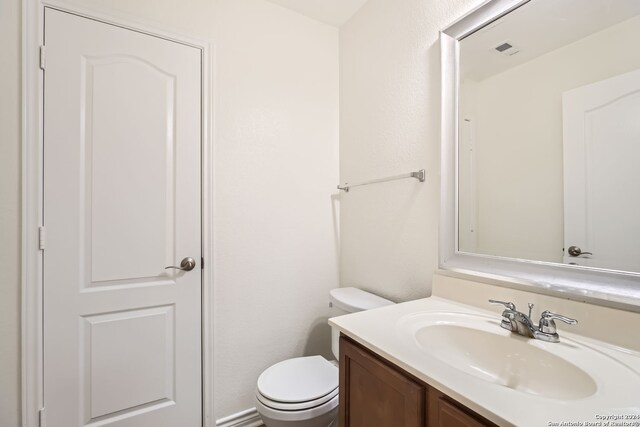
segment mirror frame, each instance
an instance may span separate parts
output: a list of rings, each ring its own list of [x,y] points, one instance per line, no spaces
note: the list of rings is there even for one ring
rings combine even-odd
[[[532,0],[489,0],[444,29],[440,32],[441,62],[441,205],[439,255],[439,266],[442,274],[513,288],[632,311],[640,312],[640,273],[634,273],[530,260],[461,252],[458,246],[458,122],[459,69],[460,41],[482,28]]]

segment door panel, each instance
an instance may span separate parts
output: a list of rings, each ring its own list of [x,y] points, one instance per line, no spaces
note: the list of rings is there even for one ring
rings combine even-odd
[[[172,208],[175,197],[175,176],[174,134],[176,108],[174,95],[176,88],[175,77],[137,58],[120,56],[102,58],[85,58],[83,62],[85,105],[92,110],[85,112],[86,181],[91,184],[86,188],[90,211],[87,216],[91,221],[91,285],[125,279],[154,277],[159,274],[158,266],[171,265],[176,256],[174,240],[175,218]],[[139,218],[145,221],[131,221],[131,210]],[[128,247],[122,247],[122,240],[128,240]]]
[[[192,47],[48,8],[45,9],[45,43],[47,54],[44,99],[44,215],[48,243],[44,251],[44,397],[48,427],[89,425],[132,426],[201,426],[201,254],[200,160],[201,138],[201,51]],[[167,266],[178,265],[185,256],[198,260],[193,271],[165,270]]]
[[[131,408],[150,403],[174,401],[175,361],[173,354],[174,344],[173,336],[175,332],[174,317],[174,306],[164,306],[84,317],[84,357],[82,362],[85,367],[90,367],[85,378],[85,399],[91,404],[86,406],[86,421],[117,412],[124,408]],[[128,384],[118,393],[112,392],[123,384]],[[126,349],[126,357],[121,357],[122,348]]]

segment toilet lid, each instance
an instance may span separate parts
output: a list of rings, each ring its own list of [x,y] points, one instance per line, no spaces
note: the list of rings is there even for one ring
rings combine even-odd
[[[258,379],[257,388],[259,393],[271,400],[286,403],[297,403],[315,400],[329,394],[338,387],[338,368],[321,356],[312,356],[285,360],[274,365],[264,371]]]

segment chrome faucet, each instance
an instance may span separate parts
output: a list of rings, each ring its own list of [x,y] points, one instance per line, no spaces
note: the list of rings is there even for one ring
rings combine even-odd
[[[490,303],[504,305],[505,309],[502,314],[502,320],[500,326],[505,329],[527,337],[555,343],[559,342],[559,337],[556,326],[555,320],[559,320],[569,324],[577,324],[577,320],[547,311],[543,311],[538,327],[531,321],[531,314],[534,304],[530,303],[528,305],[529,311],[528,315],[518,311],[513,303],[494,300],[489,300]]]

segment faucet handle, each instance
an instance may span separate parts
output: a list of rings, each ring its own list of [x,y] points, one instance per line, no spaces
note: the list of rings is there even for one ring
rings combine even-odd
[[[542,313],[541,318],[539,324],[539,331],[548,334],[556,334],[556,329],[555,320],[559,320],[565,323],[573,325],[579,322],[575,319],[574,319],[561,315],[551,312],[547,310]]]
[[[499,304],[503,305],[506,309],[502,312],[502,318],[500,326],[504,329],[511,331],[516,331],[515,320],[516,316],[515,309],[515,305],[511,302],[507,302],[490,299],[489,302],[493,304]]]
[[[553,319],[559,320],[565,323],[573,325],[578,323],[579,322],[575,319],[570,318],[565,316],[554,313],[547,310],[542,313],[542,319],[547,320],[555,320]]]
[[[515,310],[516,309],[515,305],[511,302],[507,302],[490,299],[487,301],[493,304],[499,304],[504,305],[507,309],[511,310]]]

